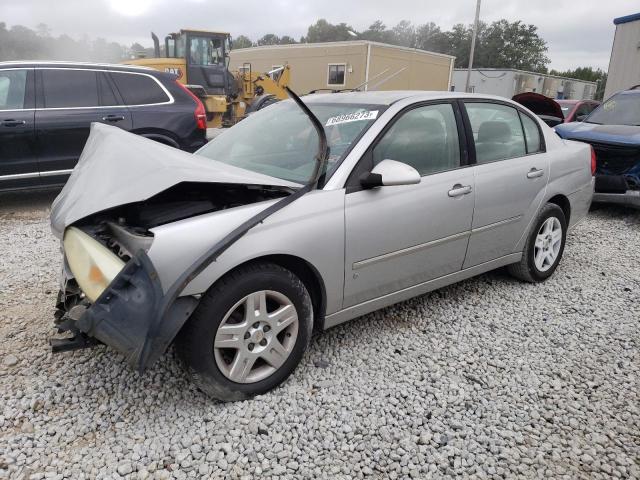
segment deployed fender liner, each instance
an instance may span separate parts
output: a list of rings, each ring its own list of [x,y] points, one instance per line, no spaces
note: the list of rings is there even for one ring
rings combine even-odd
[[[127,362],[141,373],[163,354],[198,304],[198,299],[189,296],[179,297],[186,286],[249,230],[270,216],[317,187],[319,179],[324,175],[329,152],[326,136],[321,123],[296,94],[287,88],[291,97],[309,117],[318,134],[318,151],[314,170],[308,183],[287,196],[277,201],[237,227],[206,251],[164,292],[154,265],[144,250],[139,250],[129,261],[95,302],[77,320],[76,327],[84,334],[112,347],[125,355]]]

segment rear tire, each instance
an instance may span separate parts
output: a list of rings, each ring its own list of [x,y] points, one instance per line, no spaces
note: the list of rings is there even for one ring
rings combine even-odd
[[[567,228],[566,220],[563,210],[556,204],[548,203],[540,210],[536,219],[533,224],[524,247],[522,259],[518,263],[507,266],[509,274],[523,281],[535,283],[544,281],[554,273],[562,257],[565,245]]]
[[[197,308],[179,334],[176,343],[177,352],[189,376],[199,389],[214,398],[225,401],[243,400],[258,394],[263,394],[285,381],[300,361],[310,341],[313,324],[313,310],[310,295],[301,280],[290,271],[272,263],[258,263],[242,267],[228,274],[213,285],[203,296]]]

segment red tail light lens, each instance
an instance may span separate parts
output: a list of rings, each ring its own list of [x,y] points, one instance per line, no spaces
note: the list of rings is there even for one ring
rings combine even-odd
[[[597,159],[595,151],[592,145],[591,147],[591,172],[592,176],[594,176],[596,171],[597,163]]]
[[[196,108],[194,112],[196,123],[196,128],[202,130],[206,130],[207,126],[206,111],[204,106],[200,99],[194,94],[188,88],[178,81],[176,81],[177,85],[185,91],[196,103]]]

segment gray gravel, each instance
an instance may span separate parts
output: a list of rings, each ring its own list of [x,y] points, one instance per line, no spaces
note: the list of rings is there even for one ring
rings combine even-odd
[[[500,270],[375,313],[316,336],[301,366],[283,387],[251,401],[227,404],[213,402],[193,388],[184,378],[172,352],[141,377],[128,368],[119,355],[104,347],[52,357],[47,345],[57,285],[58,247],[48,230],[47,209],[53,193],[0,195],[0,443],[0,478],[424,478],[448,476],[574,478],[640,478],[640,283],[639,279],[640,213],[614,208],[598,209],[571,234],[564,259],[554,278],[542,285],[519,284]]]

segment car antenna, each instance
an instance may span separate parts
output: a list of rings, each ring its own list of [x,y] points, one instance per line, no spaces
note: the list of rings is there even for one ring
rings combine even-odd
[[[319,119],[315,115],[293,90],[286,86],[285,89],[290,97],[303,111],[308,116],[317,132],[319,138],[318,149],[316,156],[316,164],[312,174],[307,184],[313,189],[317,187],[318,182],[320,178],[324,173],[327,161],[329,157],[329,147],[325,131],[323,126]]]

